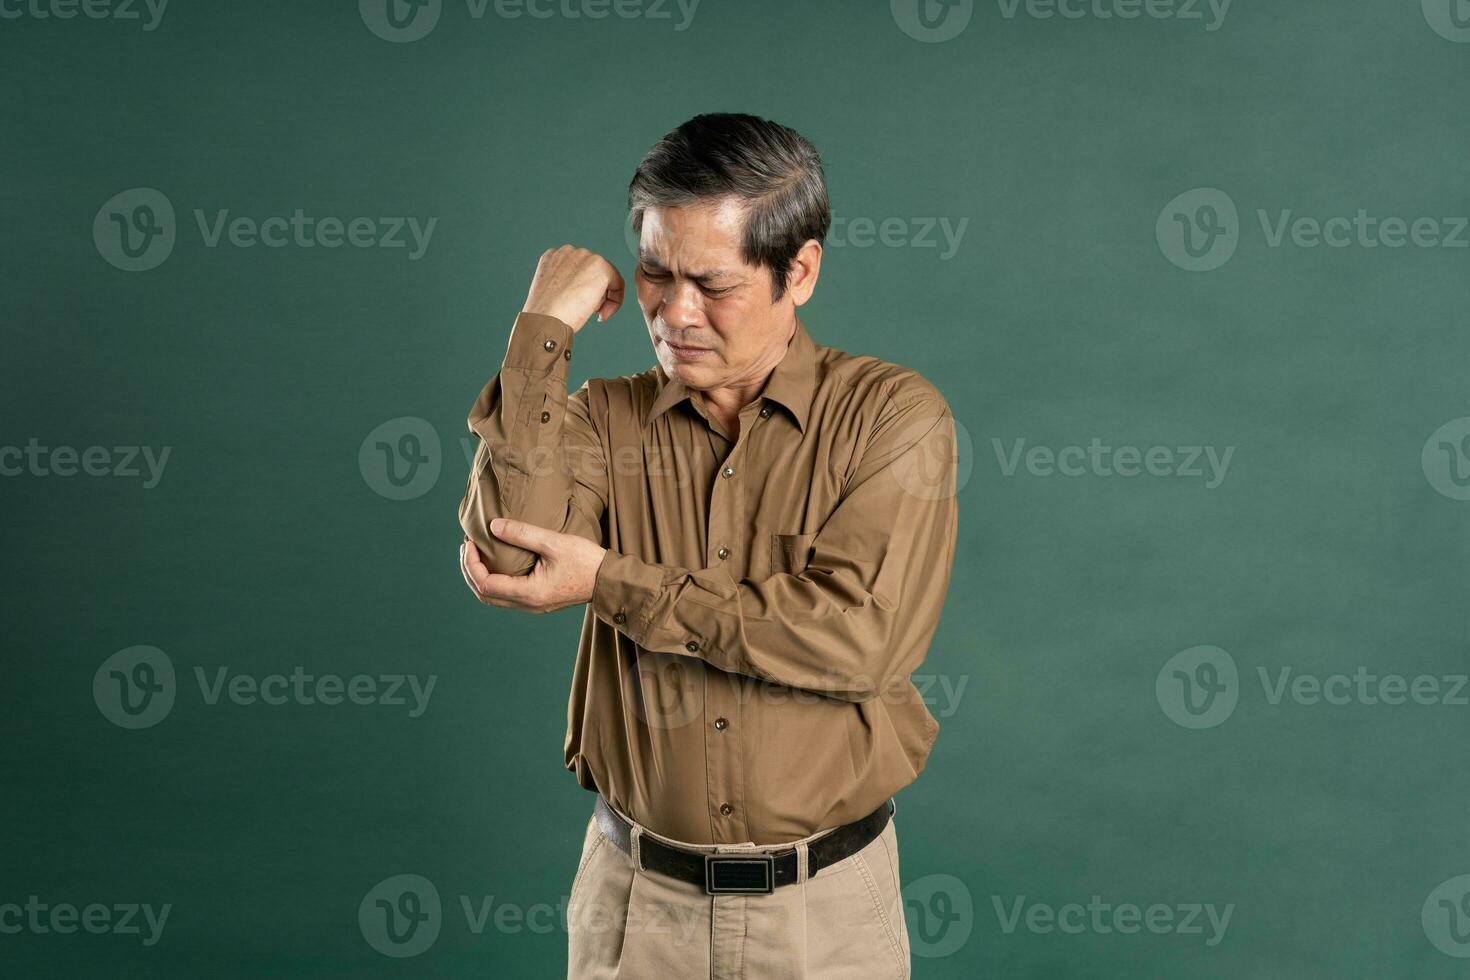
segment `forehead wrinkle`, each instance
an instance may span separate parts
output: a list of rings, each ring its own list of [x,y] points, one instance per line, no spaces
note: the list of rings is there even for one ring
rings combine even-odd
[[[686,278],[699,282],[706,282],[717,279],[735,277],[736,273],[730,270],[719,268],[703,272],[686,271],[681,273]],[[639,260],[648,266],[668,271],[676,271],[666,264],[645,247],[640,244]]]

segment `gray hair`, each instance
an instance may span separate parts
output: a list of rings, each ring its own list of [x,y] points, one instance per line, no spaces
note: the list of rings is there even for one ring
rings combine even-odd
[[[644,210],[650,206],[683,206],[733,196],[744,204],[746,216],[741,255],[747,263],[771,269],[774,301],[784,296],[790,264],[806,240],[824,241],[832,220],[821,160],[811,142],[786,126],[748,114],[714,113],[695,116],[660,139],[640,163],[629,186],[629,204],[634,232],[640,234]]]

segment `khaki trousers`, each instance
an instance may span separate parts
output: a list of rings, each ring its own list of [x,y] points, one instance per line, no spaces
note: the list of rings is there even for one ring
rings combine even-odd
[[[799,879],[766,895],[707,895],[702,886],[637,869],[633,860],[602,835],[594,818],[589,820],[568,904],[569,980],[858,980],[906,980],[910,976],[908,939],[904,921],[894,821],[865,848],[809,878],[805,873],[806,847],[823,834],[780,845],[693,845],[658,836],[630,819],[634,852],[645,837],[701,852],[738,853],[797,848]]]

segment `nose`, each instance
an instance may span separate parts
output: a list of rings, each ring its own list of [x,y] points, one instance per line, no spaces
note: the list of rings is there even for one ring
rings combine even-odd
[[[693,283],[684,283],[670,282],[663,290],[660,312],[665,323],[670,327],[677,330],[700,326],[703,322],[698,290]]]

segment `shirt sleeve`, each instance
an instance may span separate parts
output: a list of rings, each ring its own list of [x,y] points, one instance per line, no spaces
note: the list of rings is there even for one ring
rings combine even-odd
[[[957,533],[955,430],[949,408],[935,393],[881,412],[840,503],[812,541],[810,558],[804,570],[737,582],[722,565],[699,570],[649,563],[631,555],[608,551],[600,565],[591,604],[594,612],[647,650],[693,655],[720,669],[855,702],[876,699],[896,679],[905,679],[922,663],[941,613],[953,563]]]
[[[522,312],[515,321],[501,369],[482,389],[468,416],[468,426],[479,438],[458,517],[466,539],[475,543],[492,571],[514,575],[528,573],[539,556],[493,537],[488,524],[496,517],[512,518],[602,543],[602,518],[608,497],[608,477],[602,445],[593,421],[589,385],[585,383],[570,397],[567,392],[567,373],[574,333],[566,323],[552,316]]]

